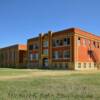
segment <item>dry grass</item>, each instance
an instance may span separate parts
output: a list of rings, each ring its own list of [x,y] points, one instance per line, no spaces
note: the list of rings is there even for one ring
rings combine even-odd
[[[0,72],[4,73],[3,72],[5,73],[2,75],[0,75],[0,80],[7,80],[18,79],[29,78],[44,77],[45,76],[56,77],[68,75],[72,75],[75,74],[73,75],[78,74],[91,74],[100,73],[100,71],[98,70],[84,71],[74,71],[60,70],[42,70],[34,69],[36,70],[28,69],[15,70],[17,69],[13,70],[15,69],[11,70],[13,69],[8,70],[10,69],[3,69],[5,70],[1,70]],[[4,74],[8,72],[6,71],[10,71],[10,73],[6,74]]]
[[[1,69],[0,72],[0,100],[100,100],[100,71],[69,71],[63,70],[65,71],[49,70],[26,70],[8,69]]]

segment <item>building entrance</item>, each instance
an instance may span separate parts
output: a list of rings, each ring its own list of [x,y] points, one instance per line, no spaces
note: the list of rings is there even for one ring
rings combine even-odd
[[[47,68],[49,66],[48,59],[49,58],[44,58],[43,61],[43,67]]]

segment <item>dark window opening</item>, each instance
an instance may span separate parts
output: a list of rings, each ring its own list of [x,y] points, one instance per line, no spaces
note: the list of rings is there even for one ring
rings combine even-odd
[[[78,45],[80,45],[81,41],[80,42],[81,38],[79,36],[77,41]]]
[[[70,45],[70,38],[64,38],[64,45]]]
[[[80,40],[80,37],[78,37],[78,40]]]
[[[29,50],[33,50],[33,45],[29,45]]]
[[[94,47],[96,47],[96,42],[93,42]]]

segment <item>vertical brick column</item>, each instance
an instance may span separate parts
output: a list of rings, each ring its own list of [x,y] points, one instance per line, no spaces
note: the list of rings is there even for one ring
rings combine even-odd
[[[42,56],[41,58],[42,54],[42,33],[40,33],[39,36],[39,67],[43,66],[42,65]]]
[[[50,31],[48,31],[48,41],[49,45],[48,49],[49,55],[48,59],[49,61],[49,66],[51,69],[52,65],[52,32]]]
[[[78,39],[77,35],[74,34],[74,70],[76,66],[77,68],[78,58],[78,52],[77,39]]]

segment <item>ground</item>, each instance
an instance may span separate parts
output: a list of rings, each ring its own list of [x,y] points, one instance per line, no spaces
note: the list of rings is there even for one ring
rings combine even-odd
[[[29,69],[0,69],[0,100],[100,100],[100,71],[79,71],[55,70],[39,70],[33,69],[35,70]]]

